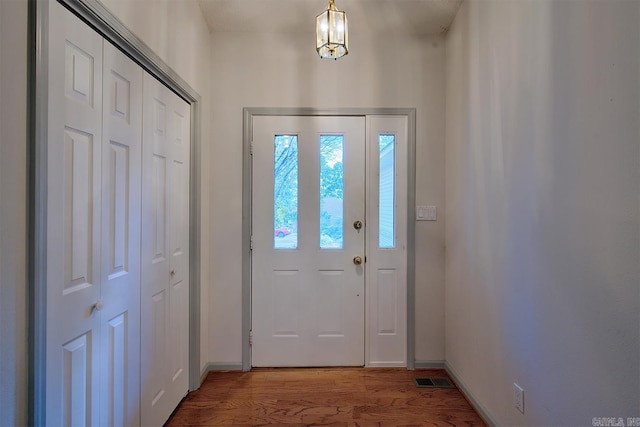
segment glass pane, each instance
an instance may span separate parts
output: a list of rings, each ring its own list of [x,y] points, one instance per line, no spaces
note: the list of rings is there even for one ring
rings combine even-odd
[[[297,236],[298,212],[298,148],[297,135],[276,135],[274,141],[274,249],[296,249],[298,242]]]
[[[379,248],[395,248],[395,223],[394,219],[395,209],[395,135],[387,135],[381,134],[379,137]]]
[[[320,135],[320,248],[325,249],[343,249],[343,151],[344,135]]]

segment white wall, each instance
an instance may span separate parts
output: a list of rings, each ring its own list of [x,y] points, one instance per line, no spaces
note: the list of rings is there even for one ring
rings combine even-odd
[[[27,211],[27,49],[27,2],[15,0],[1,0],[0,5],[0,426],[26,425],[27,416],[27,346],[26,271],[27,249],[26,243],[27,223],[26,217]]]
[[[464,2],[447,39],[446,206],[446,361],[495,422],[501,425],[591,425],[593,417],[640,417],[639,290],[639,194],[639,45],[640,1],[558,1],[526,0]],[[525,390],[525,415],[520,414],[512,404],[512,382],[518,382]]]
[[[298,34],[244,32],[212,32],[212,141],[215,152],[211,165],[211,226],[214,233],[211,252],[212,286],[210,296],[210,362],[237,365],[241,363],[241,286],[242,146],[242,107],[304,107],[327,108],[352,107],[415,107],[417,111],[417,203],[444,206],[444,39],[417,36],[350,33],[350,54],[337,61],[320,60],[315,51],[315,35],[311,26],[309,33]],[[417,340],[416,358],[420,361],[442,361],[444,357],[444,223],[442,215],[440,221],[416,223],[416,268]]]
[[[210,210],[209,186],[212,151],[210,141],[211,106],[209,73],[210,65],[210,43],[209,30],[196,0],[102,0],[103,4],[172,68],[201,96],[201,147],[201,174],[202,186],[200,235],[202,264],[201,269],[201,367],[207,366],[208,358],[208,317],[210,309],[207,304],[211,278],[209,268],[211,231],[209,226]]]

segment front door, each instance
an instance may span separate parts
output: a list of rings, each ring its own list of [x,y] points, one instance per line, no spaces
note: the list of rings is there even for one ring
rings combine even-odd
[[[252,366],[360,366],[364,365],[365,309],[364,279],[365,217],[365,117],[327,117],[257,116],[253,122],[252,315]]]

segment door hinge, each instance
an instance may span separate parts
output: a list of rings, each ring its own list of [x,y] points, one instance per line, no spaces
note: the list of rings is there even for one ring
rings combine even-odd
[[[252,330],[250,330],[249,335],[249,345],[252,346],[253,342],[253,334]]]
[[[250,239],[250,250],[253,250],[253,237],[251,234]]]
[[[254,144],[252,140],[250,143],[250,155],[253,155],[254,151]]]

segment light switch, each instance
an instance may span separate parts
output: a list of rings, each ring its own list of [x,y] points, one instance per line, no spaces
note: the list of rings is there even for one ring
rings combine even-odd
[[[416,206],[416,220],[421,221],[436,221],[437,217],[437,213],[436,206]]]

